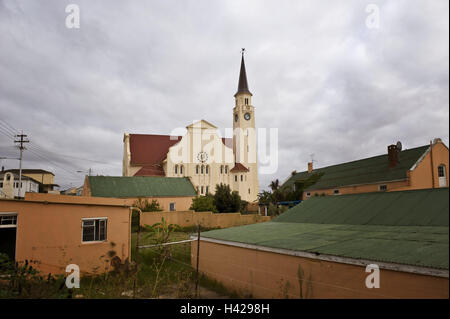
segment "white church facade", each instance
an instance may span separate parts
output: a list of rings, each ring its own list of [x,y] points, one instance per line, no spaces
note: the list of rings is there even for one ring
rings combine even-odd
[[[235,95],[235,105],[233,109],[233,138],[220,138],[217,127],[203,119],[186,127],[186,134],[182,136],[145,134],[124,134],[123,176],[149,176],[188,177],[196,189],[199,195],[213,194],[217,184],[223,183],[229,185],[232,191],[238,191],[243,201],[256,202],[259,189],[255,121],[255,110],[251,101],[253,94],[249,91],[244,60],[244,56],[242,55],[238,89]]]

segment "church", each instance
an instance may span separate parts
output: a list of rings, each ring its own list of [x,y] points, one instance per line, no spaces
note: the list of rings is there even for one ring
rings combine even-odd
[[[123,176],[151,176],[188,177],[199,195],[214,194],[216,185],[221,183],[229,185],[232,191],[237,191],[243,200],[250,202],[256,201],[259,190],[256,141],[255,110],[252,104],[252,94],[249,89],[248,85],[244,60],[244,52],[242,52],[238,89],[234,96],[236,104],[232,110],[233,138],[222,138],[219,134],[217,127],[205,120],[198,121],[186,127],[186,132],[183,136],[173,135],[135,134],[124,133]]]

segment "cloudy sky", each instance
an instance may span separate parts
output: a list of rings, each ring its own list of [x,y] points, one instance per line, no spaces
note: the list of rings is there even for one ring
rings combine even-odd
[[[121,175],[124,132],[169,134],[174,128],[187,126],[194,120],[205,119],[223,130],[232,126],[232,113],[240,63],[240,49],[245,46],[247,74],[255,108],[257,127],[278,129],[278,169],[276,174],[259,176],[262,189],[276,178],[284,180],[292,170],[305,170],[313,153],[316,167],[382,154],[387,151],[387,146],[400,140],[406,149],[427,144],[432,138],[441,137],[447,146],[449,137],[449,1],[424,1],[399,0],[389,1],[315,1],[206,0],[98,1],[34,1],[0,0],[0,157],[18,157],[18,151],[13,145],[12,133],[22,130],[32,140],[24,154],[24,167],[49,169],[56,174],[56,181],[62,188],[81,185],[84,171],[92,167],[94,174]],[[65,26],[66,6],[73,3],[80,6],[80,29],[70,29]],[[366,12],[368,4],[375,4],[379,14],[378,27],[373,23],[374,11]],[[5,168],[18,168],[18,160],[0,160]]]

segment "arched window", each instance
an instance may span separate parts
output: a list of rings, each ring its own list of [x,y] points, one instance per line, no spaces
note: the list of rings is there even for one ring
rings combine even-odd
[[[223,174],[223,168],[224,168],[222,164],[220,167],[220,174]]]
[[[206,174],[209,174],[209,165],[207,165],[205,169],[206,169]]]
[[[174,170],[175,174],[178,174],[178,165],[175,165],[175,169]]]
[[[225,166],[225,174],[228,174],[228,166]]]
[[[196,174],[199,174],[199,165],[196,165]]]
[[[204,174],[204,165],[202,165],[201,168],[201,174]],[[203,192],[202,191],[202,193],[203,193]]]
[[[184,166],[182,165],[180,165],[180,174],[183,175]]]
[[[243,175],[241,175],[240,177],[241,183],[243,180]]]

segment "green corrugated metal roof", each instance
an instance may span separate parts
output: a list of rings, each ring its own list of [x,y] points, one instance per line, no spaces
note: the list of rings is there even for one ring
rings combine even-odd
[[[272,221],[276,222],[331,224],[362,225],[414,226],[449,226],[449,193],[448,188],[393,192],[383,192],[359,194],[312,197],[295,206]]]
[[[196,196],[197,194],[192,184],[188,178],[166,177],[140,177],[142,176],[126,177],[96,176],[89,176],[88,180],[92,196],[99,197],[111,197],[124,198],[128,197],[165,196]]]
[[[389,168],[388,163],[388,158],[387,154],[326,167],[322,168],[314,169],[312,173],[323,173],[323,176],[313,185],[306,190],[314,190],[327,189],[341,186],[373,183],[390,181],[406,179],[406,173],[428,149],[429,145],[425,146],[404,150],[399,153],[399,163],[393,168]],[[289,187],[293,185],[295,181],[304,180],[311,175],[306,171],[291,176],[281,187]]]
[[[448,270],[449,258],[449,189],[441,189],[383,193],[346,195],[311,198],[292,208],[277,218],[270,222],[217,230],[201,233],[204,237],[249,244],[344,257],[444,269]]]

